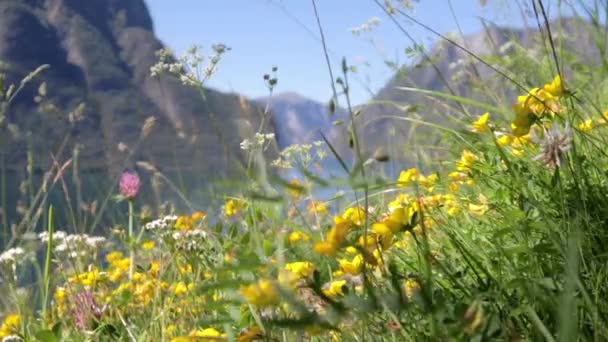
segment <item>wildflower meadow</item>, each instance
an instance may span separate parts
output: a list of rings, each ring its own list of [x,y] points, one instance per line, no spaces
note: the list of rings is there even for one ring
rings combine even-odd
[[[69,224],[57,225],[58,209],[66,204],[46,197],[49,188],[71,182],[58,162],[37,184],[39,196],[24,211],[22,221],[5,233],[5,246],[0,258],[1,317],[0,338],[4,341],[577,341],[608,341],[608,152],[608,60],[604,21],[607,2],[588,8],[600,58],[597,65],[577,65],[577,53],[561,46],[560,23],[543,16],[543,1],[535,1],[538,55],[533,56],[515,40],[506,56],[469,51],[463,43],[433,31],[437,39],[466,52],[470,63],[489,70],[493,83],[476,74],[469,86],[480,91],[470,96],[411,87],[400,91],[416,94],[428,111],[445,111],[451,120],[441,123],[395,114],[430,130],[424,133],[441,139],[442,152],[413,158],[418,162],[400,165],[395,175],[383,171],[391,158],[381,151],[369,151],[361,132],[364,128],[363,109],[349,105],[352,69],[345,59],[340,70],[331,70],[335,93],[328,108],[345,107],[349,118],[335,124],[347,127],[348,157],[328,139],[280,150],[270,158],[274,135],[263,128],[273,102],[270,95],[259,131],[239,145],[245,156],[243,178],[234,192],[219,193],[210,211],[180,195],[177,185],[175,200],[152,211],[143,193],[151,193],[156,181],[173,184],[160,165],[138,160],[136,167],[117,173],[105,205],[117,209],[116,220],[102,229],[87,233]],[[201,58],[196,48],[182,58],[174,58],[167,49],[158,53],[159,61],[150,71],[154,77],[172,77],[205,94],[205,84],[230,48],[216,44],[209,57]],[[0,99],[6,109],[20,87],[1,84]],[[270,92],[280,81],[280,67],[263,78]],[[383,5],[391,18],[400,18],[401,5]],[[141,122],[141,135],[154,134],[154,121]],[[334,165],[334,174],[323,169],[323,165]],[[35,71],[25,83],[36,82]],[[420,23],[432,31],[432,23]]]

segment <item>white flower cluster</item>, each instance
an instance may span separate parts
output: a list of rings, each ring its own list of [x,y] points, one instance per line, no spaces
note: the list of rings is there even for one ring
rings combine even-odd
[[[275,135],[272,133],[264,134],[260,133],[256,133],[253,141],[248,139],[243,140],[240,144],[240,147],[242,150],[249,151],[260,148],[265,149],[268,147],[270,142],[274,141]]]
[[[323,147],[323,141],[316,141],[312,144],[292,145],[287,147],[279,153],[279,158],[273,161],[271,165],[281,168],[292,168],[295,166],[306,168],[308,168],[313,162],[323,160],[326,156],[326,151]]]
[[[86,234],[67,234],[62,231],[53,232],[53,237],[54,251],[57,253],[67,253],[69,257],[75,257],[91,255],[91,252],[97,251],[106,241],[106,237],[96,236],[90,236]],[[49,234],[45,231],[38,235],[39,239],[44,243],[47,243],[49,239]]]
[[[200,251],[204,249],[205,241],[207,239],[208,235],[206,231],[199,229],[196,229],[183,232],[177,231],[172,234],[172,237],[176,244],[176,247],[188,251]]]
[[[1,341],[4,342],[22,342],[25,340],[18,335],[9,335],[4,337],[3,337]]]
[[[178,218],[177,216],[173,215],[167,215],[165,217],[148,222],[143,228],[149,231],[165,231],[169,228],[173,227]]]
[[[370,32],[374,29],[372,28],[379,26],[381,20],[377,17],[372,17],[365,23],[357,27],[351,29],[352,34],[356,36],[360,36],[363,33]]]
[[[67,235],[64,231],[57,231],[53,233],[53,240],[56,241],[64,241]],[[47,231],[44,231],[38,235],[39,239],[44,243],[47,243],[49,239],[49,235]]]
[[[173,52],[169,49],[165,48],[158,51],[157,54],[159,61],[150,68],[151,76],[156,77],[166,73],[178,77],[183,84],[189,86],[202,86],[206,80],[210,78],[215,72],[223,54],[230,49],[223,44],[217,44],[212,46],[213,53],[208,57],[206,65],[202,64],[206,59],[202,52],[202,47],[198,46],[194,46],[187,50],[185,54],[176,60],[173,56]]]
[[[17,248],[12,248],[5,251],[1,254],[0,255],[0,264],[5,265],[14,265],[22,259],[25,254],[25,253],[24,249],[20,247],[15,247]]]

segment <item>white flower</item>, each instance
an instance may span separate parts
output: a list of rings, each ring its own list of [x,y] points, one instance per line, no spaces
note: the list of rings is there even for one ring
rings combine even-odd
[[[85,240],[85,243],[92,248],[96,249],[97,248],[101,246],[106,240],[106,238],[104,237],[99,236],[91,237],[87,236]]]
[[[96,236],[90,236],[86,234],[73,234],[67,235],[63,232],[58,232],[52,236],[57,243],[54,249],[56,253],[69,252],[69,255],[73,257],[80,256],[86,256],[97,251],[106,240],[106,237]],[[41,233],[40,237],[42,241],[48,241],[48,234]]]
[[[62,241],[66,238],[67,234],[63,231],[57,231],[53,233],[53,241],[55,242]],[[48,242],[49,236],[48,232],[46,231],[45,231],[38,234],[38,238],[44,243]]]
[[[246,151],[251,149],[253,146],[253,144],[248,140],[250,139],[245,139],[240,143],[240,147],[241,149]]]
[[[1,254],[0,255],[0,264],[16,264],[25,254],[25,253],[24,249],[20,247],[15,247],[17,248],[12,248],[5,251]]]
[[[174,224],[177,220],[178,217],[174,215],[167,215],[165,217],[148,222],[144,227],[144,229],[151,231],[163,231]]]

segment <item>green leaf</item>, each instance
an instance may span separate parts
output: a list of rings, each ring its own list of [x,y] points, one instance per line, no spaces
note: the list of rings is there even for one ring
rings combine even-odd
[[[52,342],[59,341],[59,339],[52,330],[42,330],[38,331],[35,335],[36,339],[42,342]]]
[[[272,243],[270,240],[266,239],[263,242],[263,248],[265,256],[269,256],[272,255],[273,251],[273,248]]]

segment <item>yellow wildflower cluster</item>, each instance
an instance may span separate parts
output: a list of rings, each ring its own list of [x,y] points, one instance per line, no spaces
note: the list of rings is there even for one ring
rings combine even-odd
[[[247,302],[253,305],[260,306],[268,306],[276,304],[279,300],[277,288],[278,284],[270,279],[261,279],[256,282],[246,286],[242,286],[240,291],[243,296]]]
[[[337,250],[341,247],[347,236],[347,235],[352,227],[360,227],[365,224],[366,214],[363,207],[357,207],[355,208],[349,208],[344,212],[342,216],[335,216],[333,220],[333,225],[328,233],[325,241],[318,242],[314,246],[315,251],[320,254],[330,256],[335,256]]]
[[[546,84],[541,88],[533,88],[525,95],[518,97],[517,102],[512,106],[516,116],[515,120],[511,124],[513,132],[516,137],[520,137],[529,133],[532,125],[539,119],[545,116],[552,116],[560,111],[560,97],[564,95],[564,90],[560,76],[558,74],[551,83]]]
[[[224,215],[226,218],[230,218],[236,216],[246,208],[246,203],[244,200],[232,198],[233,199],[230,199],[226,200],[224,207]]]
[[[175,230],[187,231],[195,229],[199,224],[205,220],[206,216],[205,212],[196,212],[189,216],[179,216],[175,223]]]

